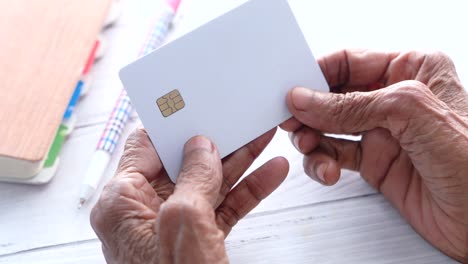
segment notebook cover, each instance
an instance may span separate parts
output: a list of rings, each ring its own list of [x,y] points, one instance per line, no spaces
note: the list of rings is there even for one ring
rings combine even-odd
[[[31,177],[40,170],[56,133],[88,55],[93,46],[110,6],[111,0],[90,0],[70,1],[56,0],[40,1],[17,0],[13,1],[0,1],[0,177]]]

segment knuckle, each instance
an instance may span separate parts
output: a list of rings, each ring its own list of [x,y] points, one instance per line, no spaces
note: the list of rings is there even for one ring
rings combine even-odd
[[[335,119],[339,119],[341,118],[344,111],[345,105],[345,99],[347,95],[349,99],[349,94],[335,94],[332,98],[332,102],[331,102],[334,106],[332,109],[332,115]]]
[[[138,150],[147,146],[149,141],[148,135],[145,129],[143,128],[136,128],[130,135],[127,139],[126,144],[125,142],[124,154],[129,152],[132,153],[136,150]]]
[[[230,181],[229,181],[228,177],[223,177],[223,178],[220,191],[220,195],[219,199],[224,200],[225,197],[229,192],[234,184]]]
[[[336,123],[340,126],[342,131],[354,130],[352,129],[360,124],[356,124],[356,119],[349,117],[354,116],[359,116],[363,117],[363,115],[366,111],[367,107],[367,103],[365,102],[363,94],[360,92],[352,92],[350,93],[341,94],[337,94],[331,98],[333,98],[331,102],[334,106],[331,114]]]
[[[221,162],[219,159],[215,159],[213,155],[204,151],[192,152],[193,158],[188,157],[185,161],[180,171],[177,181],[178,186],[191,186],[193,196],[194,195],[200,195],[209,201],[216,200],[219,192],[222,184]]]
[[[221,220],[223,225],[229,228],[231,228],[235,226],[241,218],[241,217],[236,210],[229,206],[223,206],[219,208],[218,208],[216,212],[218,219]]]
[[[132,149],[139,143],[141,135],[144,133],[146,133],[144,129],[140,128],[137,128],[129,135],[125,144],[125,151]]]
[[[117,172],[130,171],[135,171],[136,169],[134,166],[134,162],[136,158],[135,155],[132,154],[132,152],[129,146],[128,148],[126,145],[125,150],[119,161],[118,165]]]
[[[258,179],[255,174],[251,174],[253,175],[245,180],[245,181],[248,191],[251,195],[253,201],[261,202],[259,201],[261,201],[268,196],[268,194],[264,189],[262,185],[258,180]]]
[[[154,149],[148,136],[143,128],[139,128],[130,135],[126,141],[124,151],[120,159],[118,164],[117,173],[124,172],[128,173],[141,172],[148,168],[156,168],[156,170],[160,170],[158,163],[158,156]]]
[[[200,159],[196,159],[198,160],[187,162],[183,167],[181,171],[181,174],[188,174],[200,176],[209,175],[213,174],[215,171],[214,166],[210,163],[206,161]]]
[[[246,148],[247,150],[247,155],[249,160],[254,160],[261,154],[264,149],[264,147],[258,144],[254,144],[250,143],[251,144],[248,144]]]
[[[143,129],[138,129],[133,132],[128,138],[125,144],[124,151],[121,158],[119,162],[117,172],[127,171],[137,171],[136,165],[141,157],[142,150],[145,148],[141,140],[141,133],[145,133]]]
[[[450,104],[452,102],[458,100],[459,93],[465,91],[458,77],[456,69],[454,64],[451,58],[446,54],[442,52],[434,52],[427,55],[430,59],[431,63],[427,70],[429,76],[427,84],[441,100]]]
[[[395,138],[402,140],[408,136],[412,138],[415,131],[425,129],[427,125],[427,114],[431,114],[431,115],[440,110],[438,104],[434,99],[434,95],[428,87],[421,82],[412,80],[410,81],[403,81],[397,84],[390,92],[385,94],[385,104],[386,112],[388,115],[386,118],[390,126],[390,131]]]
[[[178,185],[188,186],[192,189],[191,193],[196,196],[198,195],[209,201],[215,200],[217,199],[217,195],[220,191],[222,183],[221,165],[210,160],[201,159],[197,159],[185,163],[182,167],[177,182]]]
[[[201,182],[210,178],[218,172],[221,166],[220,160],[216,158],[213,154],[205,150],[195,150],[191,152],[185,156],[183,165],[180,171],[180,176],[191,176],[187,178],[195,179],[199,179],[197,181]]]
[[[396,109],[401,109],[401,107],[398,107],[399,105],[412,107],[421,105],[421,103],[424,103],[427,98],[432,94],[428,87],[421,82],[412,80],[410,81],[403,81],[399,83],[397,88],[391,93],[390,92],[389,96],[394,99],[390,101],[394,104]]]
[[[453,65],[453,62],[451,58],[446,53],[439,51],[435,51],[433,52],[427,53],[427,58],[431,60],[429,61],[436,63],[440,63],[443,65]]]
[[[427,66],[423,67],[424,73],[427,77],[429,84],[439,89],[443,89],[447,83],[453,81],[457,82],[458,80],[456,71],[455,66],[452,60],[448,55],[440,51],[437,51],[426,54],[426,60]]]
[[[199,206],[203,203],[202,200],[183,200],[182,199],[175,201],[169,201],[164,204],[161,209],[160,214],[161,219],[167,219],[171,222],[170,220],[182,217],[190,219],[196,219],[203,215],[204,209],[203,211],[204,206]]]

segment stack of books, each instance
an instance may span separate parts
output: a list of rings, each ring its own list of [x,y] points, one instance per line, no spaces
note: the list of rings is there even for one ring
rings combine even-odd
[[[37,184],[46,183],[53,177],[58,165],[58,153],[65,137],[70,132],[73,122],[73,108],[84,89],[84,82],[82,78],[88,71],[99,51],[100,42],[96,40],[106,20],[112,0],[90,0],[70,1],[56,0],[40,1],[16,0],[14,1],[0,1],[0,50],[0,181],[7,181]]]

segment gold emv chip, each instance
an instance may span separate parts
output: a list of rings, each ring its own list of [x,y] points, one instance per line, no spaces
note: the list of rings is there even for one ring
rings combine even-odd
[[[168,117],[177,112],[185,107],[185,103],[180,93],[177,89],[176,89],[157,99],[157,104],[161,112],[164,117]]]

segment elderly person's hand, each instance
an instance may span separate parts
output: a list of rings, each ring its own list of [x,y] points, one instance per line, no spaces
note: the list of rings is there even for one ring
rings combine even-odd
[[[224,244],[224,240],[235,224],[279,186],[288,173],[288,162],[283,158],[275,158],[258,169],[232,189],[234,185],[272,139],[274,132],[273,130],[227,157],[221,162],[217,149],[208,139],[200,136],[194,138],[185,144],[183,166],[175,186],[169,179],[144,129],[138,129],[128,140],[115,177],[106,186],[98,202],[92,211],[91,218],[92,226],[102,242],[102,247],[106,260],[110,263],[224,263],[228,262]]]
[[[304,170],[310,177],[326,185],[333,185],[339,180],[341,168],[359,171],[364,179],[383,194],[401,213],[420,235],[447,254],[461,261],[468,262],[468,97],[459,81],[453,64],[448,57],[440,53],[426,54],[417,52],[399,53],[382,53],[367,51],[349,51],[345,50],[323,58],[319,62],[333,93],[323,93],[301,88],[294,89],[288,94],[287,103],[295,118],[284,123],[281,127],[291,132],[292,141],[298,150],[304,154]],[[343,134],[362,134],[361,141],[352,141],[331,137],[322,133]]]

